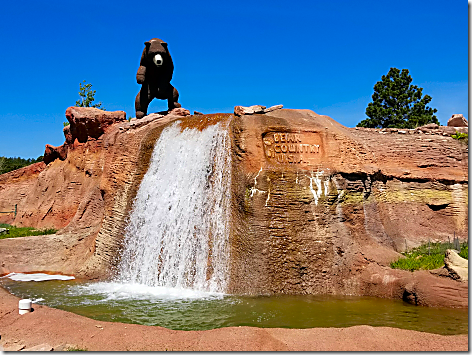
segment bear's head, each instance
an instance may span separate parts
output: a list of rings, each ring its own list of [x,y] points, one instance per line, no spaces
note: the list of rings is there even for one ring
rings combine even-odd
[[[157,38],[154,38],[149,41],[145,41],[146,49],[146,56],[155,66],[159,67],[163,66],[165,62],[169,55],[167,47],[167,43]]]

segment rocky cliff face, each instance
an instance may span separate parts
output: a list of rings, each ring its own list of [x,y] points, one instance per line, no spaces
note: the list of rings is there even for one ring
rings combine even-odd
[[[238,293],[327,293],[356,294],[367,291],[360,277],[372,262],[385,267],[398,256],[397,252],[429,241],[446,240],[455,233],[466,240],[468,221],[467,212],[468,180],[467,147],[447,136],[420,133],[414,130],[400,131],[347,129],[326,116],[321,116],[307,110],[278,110],[264,115],[246,115],[233,119],[234,155],[233,165],[234,223],[232,259],[232,291]],[[391,280],[402,278],[391,274]]]
[[[388,297],[413,297],[416,303],[443,304],[436,299],[414,298],[419,294],[428,294],[429,288],[445,283],[452,289],[458,304],[463,306],[467,287],[453,280],[441,279],[426,272],[412,278],[411,273],[389,269],[387,264],[399,256],[398,252],[426,241],[446,240],[454,234],[466,240],[468,231],[468,147],[440,132],[412,130],[375,130],[346,128],[328,117],[306,110],[277,109],[268,113],[238,116],[223,114],[183,117],[175,115],[151,116],[135,122],[119,122],[108,127],[103,135],[70,145],[65,160],[56,159],[47,165],[40,163],[0,176],[0,210],[9,210],[16,202],[19,213],[14,221],[11,215],[0,215],[0,221],[21,225],[61,228],[56,235],[0,240],[0,274],[12,271],[44,271],[69,273],[88,278],[102,278],[111,274],[118,259],[127,217],[141,180],[147,169],[154,144],[162,131],[171,121],[182,120],[181,127],[201,129],[222,120],[229,120],[232,149],[231,275],[230,292],[252,294],[301,293],[367,294]]]

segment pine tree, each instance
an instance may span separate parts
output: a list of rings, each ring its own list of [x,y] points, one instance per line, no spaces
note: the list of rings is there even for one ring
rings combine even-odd
[[[369,103],[365,113],[369,118],[365,119],[358,123],[357,127],[380,128],[415,128],[430,123],[440,124],[437,118],[434,114],[438,111],[427,106],[432,99],[429,95],[422,96],[423,89],[415,85],[411,85],[412,79],[407,69],[400,70],[396,68],[390,68],[388,74],[382,76],[381,80],[374,85],[374,93],[372,96],[373,102]]]

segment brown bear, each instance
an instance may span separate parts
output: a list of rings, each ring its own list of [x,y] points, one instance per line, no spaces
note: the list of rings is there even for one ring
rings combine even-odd
[[[138,84],[142,84],[141,91],[137,94],[135,102],[136,118],[139,119],[147,115],[148,104],[155,98],[168,100],[168,110],[182,106],[178,103],[179,93],[170,83],[173,75],[173,63],[167,47],[167,43],[157,38],[154,38],[145,42],[145,47],[142,54],[140,64],[136,78]]]

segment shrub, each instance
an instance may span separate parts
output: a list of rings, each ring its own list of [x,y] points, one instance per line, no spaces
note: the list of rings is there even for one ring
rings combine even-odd
[[[459,140],[459,141],[464,143],[468,145],[468,133],[463,133],[457,132],[454,134],[450,136],[453,138]]]

